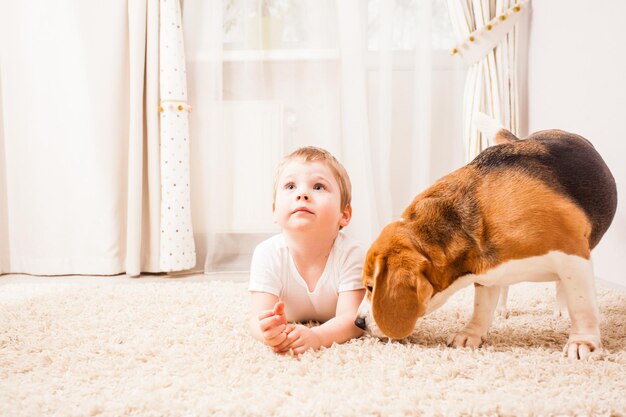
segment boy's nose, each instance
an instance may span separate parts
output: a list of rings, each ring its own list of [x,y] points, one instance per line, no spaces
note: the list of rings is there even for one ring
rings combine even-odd
[[[302,199],[306,201],[310,200],[309,199],[309,196],[306,194],[301,194],[297,196],[297,200],[301,200]]]

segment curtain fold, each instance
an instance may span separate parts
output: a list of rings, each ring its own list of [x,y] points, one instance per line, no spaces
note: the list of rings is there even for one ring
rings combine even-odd
[[[367,49],[364,22],[365,18],[354,18],[363,15],[359,0],[337,1],[337,19],[340,49],[341,121],[341,152],[338,156],[344,165],[351,178],[353,190],[353,213],[351,224],[345,229],[365,245],[369,245],[389,218],[379,218],[379,211],[387,211],[386,215],[390,217],[390,210],[386,210],[389,204],[388,196],[376,196],[376,189],[371,186],[376,184],[375,169],[388,167],[388,163],[374,165],[372,157],[372,143],[370,139],[367,103],[366,60],[364,55]],[[390,124],[381,125],[380,133],[389,134]],[[379,144],[388,147],[390,142],[385,142],[386,135],[379,138]],[[388,183],[380,186],[379,190],[388,190]],[[378,155],[389,154],[388,149]],[[388,170],[382,177],[388,179]]]
[[[380,38],[378,54],[378,66],[377,89],[378,97],[376,111],[378,122],[377,126],[370,129],[376,133],[371,137],[373,159],[372,164],[376,172],[372,175],[376,192],[379,197],[377,215],[378,225],[384,225],[392,216],[392,199],[389,185],[391,181],[391,146],[393,135],[393,83],[394,79],[393,74],[394,59],[393,46],[393,20],[394,2],[388,0],[381,3],[380,14]],[[342,27],[341,18],[338,24]]]
[[[414,93],[413,130],[411,148],[412,161],[411,166],[411,188],[420,192],[430,186],[433,180],[432,175],[432,164],[433,156],[432,151],[434,138],[432,134],[432,110],[433,102],[432,91],[433,75],[432,52],[432,0],[422,0],[422,9],[417,21],[414,81]]]
[[[193,116],[190,121],[190,132],[193,139],[191,143],[191,180],[194,233],[197,250],[198,267],[202,270],[211,271],[216,264],[227,270],[237,270],[241,267],[226,254],[223,262],[213,258],[229,252],[220,250],[220,239],[225,234],[212,232],[224,227],[230,217],[228,213],[230,203],[228,178],[235,162],[229,159],[229,152],[222,147],[224,118],[223,101],[223,1],[194,1],[188,0],[184,3],[183,16],[189,86],[189,100],[193,107]]]
[[[7,167],[5,147],[4,144],[5,140],[3,115],[4,115],[3,107],[4,107],[3,99],[2,74],[2,45],[0,40],[0,274],[9,267],[9,243],[8,200],[6,168]],[[3,19],[0,16],[0,25]]]
[[[159,93],[159,0],[146,0],[146,18],[147,22],[145,36],[146,61],[145,72],[145,89],[143,105],[144,126],[143,149],[143,182],[142,231],[141,240],[143,248],[141,252],[141,271],[163,271],[160,267],[160,257],[161,191],[160,128],[158,107],[160,98]],[[134,270],[132,275],[138,271]]]
[[[146,69],[147,44],[146,40],[149,16],[147,12],[149,2],[129,2],[128,7],[128,33],[129,57],[129,104],[128,149],[128,169],[126,235],[126,258],[125,267],[128,274],[132,276],[139,276],[141,269],[142,216],[143,198],[143,172],[144,122],[143,114],[145,110],[144,93],[144,88],[150,89],[155,87],[144,84],[144,76]],[[154,27],[150,24],[150,30],[154,31]]]

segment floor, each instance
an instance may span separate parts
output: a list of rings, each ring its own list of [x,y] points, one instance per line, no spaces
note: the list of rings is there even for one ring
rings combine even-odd
[[[108,285],[132,285],[150,282],[160,282],[165,283],[174,281],[197,282],[205,282],[217,280],[224,281],[244,282],[248,281],[248,275],[243,273],[228,273],[207,275],[199,273],[193,274],[161,275],[150,274],[137,277],[131,277],[123,274],[112,276],[90,276],[78,275],[56,276],[36,276],[24,274],[14,274],[0,275],[0,302],[14,300],[27,299],[38,296],[55,293],[74,286],[97,285],[104,283]]]
[[[92,285],[105,283],[110,284],[136,284],[148,282],[161,282],[165,283],[174,281],[197,282],[206,282],[215,280],[222,281],[247,282],[248,277],[246,273],[227,273],[206,275],[199,273],[194,274],[166,275],[148,275],[137,277],[130,277],[126,275],[106,276],[83,276],[79,275],[59,276],[35,276],[23,274],[0,275],[0,301],[23,299],[56,292],[69,286]],[[611,288],[626,292],[626,283],[622,284],[596,279],[598,288]],[[14,284],[21,284],[17,288]]]

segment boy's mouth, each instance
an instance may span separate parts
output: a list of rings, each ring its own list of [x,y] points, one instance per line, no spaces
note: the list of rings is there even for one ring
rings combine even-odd
[[[306,212],[304,213],[314,214],[311,210],[305,207],[298,207],[291,213],[294,214],[300,212]]]

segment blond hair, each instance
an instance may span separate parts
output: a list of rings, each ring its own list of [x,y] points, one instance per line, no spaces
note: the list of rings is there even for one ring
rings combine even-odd
[[[351,183],[347,172],[341,163],[329,152],[321,148],[310,146],[306,146],[298,149],[285,157],[279,165],[275,174],[273,192],[273,199],[275,201],[279,177],[287,164],[295,160],[300,160],[307,163],[314,162],[320,162],[326,164],[331,170],[338,184],[340,193],[341,200],[340,207],[342,211],[351,204]]]

